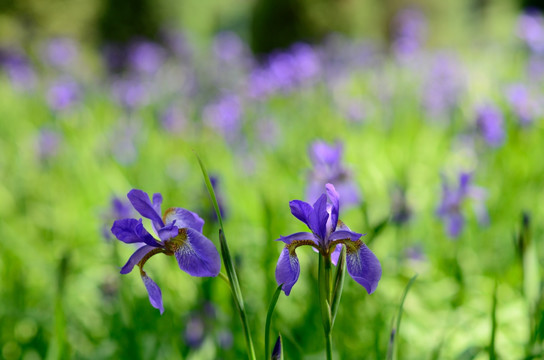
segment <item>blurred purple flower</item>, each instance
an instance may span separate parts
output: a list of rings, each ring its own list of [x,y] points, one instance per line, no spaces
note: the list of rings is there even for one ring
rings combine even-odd
[[[39,157],[43,160],[54,156],[58,153],[59,149],[60,143],[62,139],[61,135],[57,132],[49,129],[40,129],[37,139],[37,153]]]
[[[196,313],[189,316],[189,318],[186,322],[185,332],[184,330],[183,335],[185,344],[190,347],[195,349],[200,347],[204,341],[206,333],[205,330],[205,322],[201,314]]]
[[[396,57],[400,60],[406,60],[418,53],[422,46],[426,36],[427,24],[424,14],[420,10],[412,8],[407,8],[398,13],[395,19],[395,33],[392,46]]]
[[[25,91],[29,91],[35,88],[36,84],[36,75],[34,70],[26,57],[14,51],[0,49],[0,64],[8,76],[13,86],[18,90]]]
[[[262,98],[280,92],[287,93],[296,88],[308,85],[313,84],[320,74],[321,70],[321,66],[319,58],[316,52],[310,45],[302,43],[297,43],[286,51],[273,53],[267,60],[264,65],[254,68],[249,77],[248,91],[250,96],[256,98]]]
[[[105,215],[105,223],[102,232],[103,235],[106,240],[111,240],[111,233],[110,229],[112,224],[111,220],[118,220],[126,218],[130,218],[135,217],[135,213],[133,208],[129,202],[122,199],[116,196],[111,198],[110,207]]]
[[[391,211],[392,213],[391,218],[392,222],[398,225],[402,225],[408,222],[412,216],[412,211],[409,205],[406,197],[406,193],[405,189],[397,185],[394,189],[392,196],[392,207]]]
[[[158,71],[165,61],[166,55],[165,50],[158,44],[148,41],[139,41],[134,43],[129,47],[128,54],[128,65],[134,70],[139,73],[148,74],[152,74]]]
[[[484,190],[478,187],[471,185],[472,179],[472,174],[468,173],[461,173],[459,176],[459,183],[458,187],[452,188],[443,177],[442,192],[442,199],[437,211],[437,215],[443,219],[447,234],[453,238],[457,238],[462,231],[465,223],[465,218],[462,212],[462,205],[467,198],[472,198],[474,201],[474,206],[479,222],[483,224],[488,222],[488,217],[484,202],[486,195]]]
[[[187,120],[185,114],[179,106],[174,105],[170,105],[161,113],[160,117],[160,121],[163,128],[167,131],[173,133],[179,133],[186,128]]]
[[[76,43],[74,40],[67,38],[54,38],[49,41],[46,45],[44,49],[44,57],[47,62],[52,66],[63,69],[67,68],[72,65],[76,61],[78,54],[78,48]]]
[[[214,52],[215,58],[225,63],[231,63],[237,61],[239,62],[244,55],[245,55],[246,49],[245,45],[241,38],[235,33],[230,31],[227,31],[218,33],[214,38],[212,46]]]
[[[148,92],[147,91],[144,83],[135,77],[128,77],[126,78],[118,78],[114,79],[111,89],[114,97],[120,105],[129,110],[132,110],[140,106],[144,105],[147,101]]]
[[[148,194],[141,190],[134,189],[129,192],[127,196],[132,205],[142,216],[151,220],[154,230],[160,240],[155,239],[144,227],[141,219],[128,218],[115,221],[111,229],[112,233],[122,242],[131,244],[135,243],[143,245],[135,251],[121,270],[121,274],[129,274],[137,264],[140,269],[140,274],[148,292],[151,305],[163,312],[162,293],[158,286],[146,273],[143,268],[148,259],[159,253],[175,257],[181,270],[192,276],[203,277],[214,277],[218,275],[221,267],[221,260],[218,252],[213,243],[202,234],[204,222],[196,213],[180,208],[170,208],[165,211],[162,218],[160,214],[162,201],[162,196],[159,192],[154,194],[151,201]]]
[[[347,271],[352,278],[366,289],[369,294],[375,291],[382,274],[380,262],[372,252],[360,239],[363,235],[352,231],[339,220],[339,196],[332,184],[327,184],[325,193],[312,205],[299,200],[294,200],[290,202],[291,213],[298,219],[307,225],[311,232],[299,232],[285,237],[281,236],[278,240],[286,244],[279,257],[276,269],[276,280],[278,285],[283,284],[282,290],[289,295],[293,286],[297,281],[300,273],[300,264],[295,250],[300,246],[310,245],[319,252],[321,256],[329,257],[335,265],[340,254],[341,246],[346,246],[347,266]]]
[[[464,86],[463,72],[458,62],[452,54],[441,54],[434,59],[423,88],[423,105],[428,112],[431,118],[443,117],[450,114],[457,105]]]
[[[476,125],[478,130],[485,141],[492,147],[497,147],[503,144],[505,136],[503,120],[503,116],[500,110],[490,103],[486,103],[476,108]]]
[[[326,183],[331,183],[336,187],[341,195],[341,202],[343,206],[354,205],[360,204],[361,196],[359,191],[349,172],[342,163],[343,145],[338,140],[334,146],[319,140],[313,142],[309,149],[309,155],[313,168],[310,172],[309,179],[306,191],[306,199],[311,202],[315,201],[322,194],[322,190]]]
[[[528,125],[532,123],[536,117],[541,116],[542,109],[539,105],[540,102],[535,99],[534,95],[526,85],[519,83],[509,86],[506,90],[507,99],[513,111],[518,118],[521,125]]]
[[[204,122],[209,126],[225,137],[227,141],[232,141],[236,139],[241,131],[242,109],[240,99],[235,95],[225,95],[216,101],[205,106],[203,113]]]
[[[522,39],[532,52],[540,54],[544,52],[544,19],[541,13],[535,10],[531,10],[524,13],[519,17],[517,31],[518,36]]]
[[[49,88],[47,94],[47,100],[50,108],[56,111],[61,111],[69,108],[79,101],[81,96],[80,89],[77,83],[73,80],[69,78],[62,78],[54,82]]]

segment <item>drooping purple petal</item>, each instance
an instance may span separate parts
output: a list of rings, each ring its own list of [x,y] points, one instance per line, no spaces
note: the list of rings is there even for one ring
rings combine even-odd
[[[187,239],[179,248],[175,253],[180,269],[193,276],[202,277],[214,277],[218,275],[221,267],[221,260],[218,251],[211,241],[195,229],[187,228]]]
[[[310,215],[308,221],[308,225],[311,230],[322,239],[325,239],[326,235],[326,231],[327,221],[329,217],[329,213],[327,211],[327,196],[323,193],[318,200],[314,203],[313,207],[313,211]]]
[[[159,213],[155,209],[149,198],[148,194],[142,190],[136,189],[132,189],[127,195],[128,198],[133,206],[142,216],[147,218],[160,225],[155,228],[160,228],[164,227],[164,224]],[[155,201],[155,195],[154,198]]]
[[[170,208],[164,212],[164,220],[167,225],[175,221],[178,228],[191,228],[201,233],[204,224],[204,220],[198,216],[198,214],[182,208]]]
[[[127,262],[122,268],[120,272],[122,274],[126,274],[130,273],[135,265],[137,265],[148,252],[154,249],[154,247],[148,245],[144,245],[135,251],[131,256]]]
[[[289,203],[290,205],[291,213],[298,219],[304,223],[309,227],[308,218],[309,220],[310,215],[313,211],[313,209],[311,205],[303,201],[299,200],[293,200]]]
[[[288,236],[280,236],[280,238],[276,240],[278,241],[282,241],[286,244],[291,244],[293,241],[310,240],[317,244],[318,244],[313,234],[308,232],[299,232]]]
[[[293,286],[297,281],[299,277],[300,271],[300,266],[299,261],[295,253],[291,256],[288,248],[286,246],[282,251],[278,260],[277,266],[275,272],[276,280],[278,285],[283,284],[282,289],[287,297],[289,295]]]
[[[462,230],[464,226],[464,219],[463,215],[459,212],[452,212],[447,215],[446,223],[448,235],[454,238],[458,237]]]
[[[163,315],[164,309],[162,299],[162,293],[158,285],[150,278],[146,275],[142,276],[143,281],[148,293],[150,302],[153,307],[160,310],[160,314]]]
[[[376,290],[382,273],[380,262],[374,254],[364,243],[361,242],[352,246],[348,245],[347,250],[348,248],[346,259],[348,273],[354,280],[365,288],[369,295]]]
[[[160,245],[151,234],[149,234],[142,224],[142,220],[130,219],[122,219],[115,221],[111,229],[112,233],[121,241],[127,243],[135,243],[142,242],[146,244],[155,247],[161,246]]]
[[[331,230],[333,233],[336,229],[338,219],[339,209],[339,196],[333,184],[328,183],[327,185],[326,183],[326,189],[328,197],[332,205],[332,207],[330,212],[330,216],[332,228]]]

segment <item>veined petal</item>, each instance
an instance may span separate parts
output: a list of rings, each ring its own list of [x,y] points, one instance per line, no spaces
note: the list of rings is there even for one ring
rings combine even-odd
[[[327,221],[329,217],[329,213],[327,211],[327,196],[324,194],[322,194],[319,199],[315,202],[313,206],[313,210],[310,215],[308,219],[308,224],[311,230],[318,236],[322,239],[326,239],[326,233]]]
[[[218,251],[211,241],[195,229],[187,228],[186,231],[187,237],[180,247],[174,252],[180,269],[193,276],[202,277],[214,277],[218,275],[221,267],[221,260]]]
[[[176,225],[172,224],[164,227],[158,230],[158,233],[159,237],[163,242],[177,236],[179,231],[179,229],[177,226],[177,222]]]
[[[150,278],[146,275],[143,275],[142,278],[143,281],[148,293],[150,302],[153,307],[160,310],[160,314],[163,315],[164,309],[162,299],[162,293],[158,285]]]
[[[335,232],[338,220],[339,208],[339,196],[335,188],[332,184],[328,183],[327,185],[326,183],[326,189],[328,197],[332,205],[331,211],[330,214],[331,225],[332,227],[331,232]]]
[[[310,215],[313,211],[313,209],[311,205],[303,201],[299,200],[293,200],[289,203],[290,205],[291,213],[298,219],[304,223],[309,227],[310,227],[309,223],[309,219]]]
[[[294,241],[306,240],[310,240],[315,243],[318,244],[313,234],[308,232],[299,232],[288,236],[280,236],[280,238],[276,240],[278,241],[282,241],[286,244],[290,244]]]
[[[358,233],[347,230],[337,230],[330,235],[329,239],[330,241],[341,240],[347,240],[356,241],[360,239],[363,234]]]
[[[288,296],[293,286],[297,281],[299,277],[300,271],[300,266],[299,261],[294,250],[290,253],[288,246],[285,246],[280,255],[275,272],[276,280],[278,285],[283,284],[282,290],[283,290],[286,296]]]
[[[154,247],[148,245],[144,245],[135,251],[128,260],[126,264],[122,267],[120,273],[122,274],[126,274],[130,273],[135,265],[138,264],[147,253],[154,249]]]
[[[171,224],[174,220],[176,221],[175,225],[179,228],[191,228],[201,233],[204,224],[204,220],[198,216],[198,214],[182,208],[170,208],[165,211],[163,218],[165,224]]]
[[[382,272],[381,266],[379,261],[372,251],[363,243],[360,241],[345,243],[347,251],[346,256],[347,269],[349,274],[354,280],[365,288],[369,294],[375,291],[378,285]]]
[[[159,214],[155,209],[149,198],[148,194],[142,190],[134,189],[127,194],[129,200],[133,206],[142,216],[147,218],[161,225],[155,227],[161,228],[165,226]],[[154,197],[158,202],[158,197],[154,196]]]

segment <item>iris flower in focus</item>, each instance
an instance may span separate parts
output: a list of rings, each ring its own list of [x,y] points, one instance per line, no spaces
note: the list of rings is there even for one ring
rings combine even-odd
[[[311,232],[299,232],[285,237],[281,236],[279,240],[284,242],[285,246],[279,257],[276,269],[276,282],[283,285],[282,289],[288,296],[293,286],[297,282],[300,272],[300,266],[296,251],[299,246],[308,245],[317,250],[322,256],[331,258],[332,263],[336,265],[342,246],[346,246],[346,257],[347,271],[352,278],[366,289],[369,294],[375,291],[382,274],[380,262],[370,249],[360,240],[362,234],[353,232],[338,219],[339,213],[339,196],[332,184],[326,184],[326,194],[322,194],[313,206],[301,200],[294,200],[290,202],[291,213],[298,219],[307,225]]]
[[[202,229],[204,222],[196,213],[180,208],[168,208],[161,218],[160,214],[162,199],[162,195],[158,193],[154,194],[151,202],[148,194],[141,190],[132,189],[127,196],[132,205],[142,216],[151,220],[154,229],[160,240],[155,239],[144,227],[141,219],[128,218],[115,221],[110,231],[122,242],[140,244],[142,246],[135,251],[121,270],[121,274],[129,274],[136,264],[140,268],[141,277],[148,292],[151,305],[160,310],[161,314],[164,310],[161,291],[157,284],[149,277],[143,269],[145,263],[153,256],[160,253],[171,256],[175,256],[180,269],[193,276],[202,277],[214,277],[219,274],[221,263],[219,254],[213,243],[202,234]]]

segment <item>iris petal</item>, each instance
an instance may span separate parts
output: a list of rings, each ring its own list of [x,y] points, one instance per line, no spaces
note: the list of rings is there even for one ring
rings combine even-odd
[[[297,281],[299,277],[300,271],[300,266],[299,261],[295,253],[291,255],[289,250],[286,245],[282,251],[278,260],[277,266],[275,272],[276,280],[278,285],[283,284],[282,289],[287,297],[290,293],[292,288]]]
[[[329,199],[332,204],[332,206],[330,214],[331,219],[332,231],[335,231],[337,226],[339,210],[339,196],[335,188],[332,184],[328,183],[326,186],[327,194]]]
[[[329,239],[330,241],[341,240],[347,240],[356,241],[360,239],[363,235],[359,233],[354,232],[347,230],[337,230],[330,235]]]
[[[347,255],[346,260],[348,273],[354,280],[365,288],[369,294],[375,291],[378,285],[382,272],[381,266],[379,261],[372,251],[362,242],[358,240],[355,244],[351,243],[346,243],[347,247]]]
[[[116,237],[118,239],[123,242],[128,243],[132,243],[143,242],[137,234],[136,235],[135,229],[141,222],[141,221],[134,219],[123,219],[114,221],[111,231]]]
[[[282,241],[286,244],[290,244],[294,241],[305,240],[310,240],[316,243],[317,244],[315,237],[312,233],[306,232],[299,232],[288,236],[282,236],[281,235],[279,239],[276,240],[281,241]]]
[[[322,194],[319,199],[315,202],[313,206],[313,210],[310,215],[308,219],[308,224],[311,230],[318,236],[322,239],[326,239],[326,233],[327,221],[329,217],[329,214],[327,210],[327,196],[324,194]]]
[[[160,310],[160,314],[162,315],[164,311],[163,303],[162,298],[162,293],[158,285],[150,278],[146,275],[142,276],[143,281],[149,296],[149,301],[153,307]]]
[[[164,221],[167,225],[175,221],[178,228],[191,228],[201,233],[204,224],[204,220],[198,216],[198,214],[182,208],[170,208],[164,212]]]
[[[131,256],[127,262],[121,269],[120,273],[122,274],[126,274],[130,273],[135,265],[139,263],[146,254],[150,251],[154,249],[154,247],[148,245],[144,245],[135,251]]]
[[[195,229],[187,228],[187,240],[174,252],[180,269],[193,276],[202,277],[214,277],[218,275],[221,267],[221,260],[218,251],[211,241]]]
[[[134,189],[127,194],[129,200],[133,206],[142,216],[147,218],[151,220],[155,223],[158,223],[154,226],[157,228],[163,228],[164,224],[159,214],[155,209],[149,198],[148,194],[142,190]],[[158,202],[158,198],[155,193],[154,200]]]
[[[311,205],[303,201],[299,200],[294,200],[289,202],[290,205],[291,213],[298,219],[304,223],[309,227],[310,227],[309,222],[309,218],[311,214],[313,211],[313,209]]]

